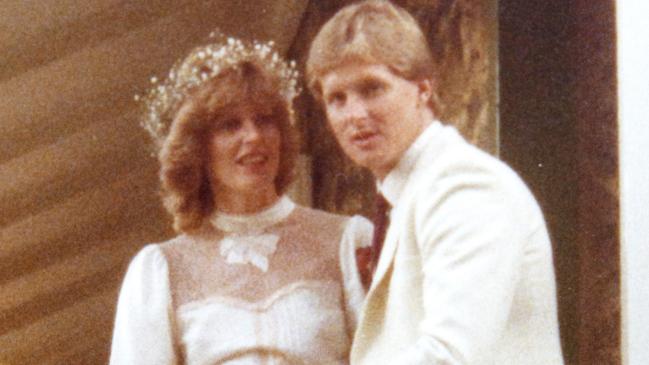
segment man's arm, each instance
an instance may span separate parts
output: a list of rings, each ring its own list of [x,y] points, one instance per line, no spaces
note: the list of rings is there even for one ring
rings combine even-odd
[[[420,326],[421,336],[399,363],[404,364],[469,364],[480,363],[479,359],[489,354],[505,328],[511,309],[515,289],[520,276],[526,239],[536,222],[528,220],[525,207],[528,202],[516,202],[522,196],[493,183],[493,176],[476,174],[456,174],[439,181],[434,188],[417,195],[414,213],[416,235],[422,258],[424,319]]]

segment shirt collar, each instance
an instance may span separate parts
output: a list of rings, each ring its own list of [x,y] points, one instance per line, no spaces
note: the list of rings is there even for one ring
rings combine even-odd
[[[377,181],[377,189],[394,208],[401,195],[410,176],[414,169],[417,162],[424,151],[434,137],[439,134],[443,127],[441,123],[435,120],[420,134],[405,152],[397,164],[382,181]]]

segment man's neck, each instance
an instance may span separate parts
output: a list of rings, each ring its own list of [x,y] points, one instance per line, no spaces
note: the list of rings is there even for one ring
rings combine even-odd
[[[432,123],[435,118],[433,111],[428,107],[424,107],[420,112],[420,117],[418,125],[418,130],[415,136],[411,142],[408,146],[402,153],[399,159],[392,164],[379,168],[372,170],[372,174],[379,183],[383,181],[388,174],[397,166],[411,146]]]

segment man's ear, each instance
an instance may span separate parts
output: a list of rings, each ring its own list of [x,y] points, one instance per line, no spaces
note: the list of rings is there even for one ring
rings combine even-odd
[[[428,78],[423,78],[416,82],[418,89],[419,100],[425,104],[429,104],[429,101],[433,95],[434,85],[433,80]]]
[[[419,91],[418,92],[418,106],[425,106],[432,112],[434,117],[437,119],[442,111],[442,105],[440,101],[439,96],[437,93],[437,84],[434,78],[424,78],[416,81]]]

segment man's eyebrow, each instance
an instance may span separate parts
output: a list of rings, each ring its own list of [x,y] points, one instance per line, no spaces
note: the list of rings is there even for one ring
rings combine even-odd
[[[357,78],[354,83],[367,83],[384,82],[384,79],[385,80],[383,76],[374,74],[375,73],[362,72]]]
[[[378,77],[374,75],[367,75],[369,76],[359,79],[358,84],[362,85],[363,86],[378,84],[384,83],[384,80],[380,77]]]

